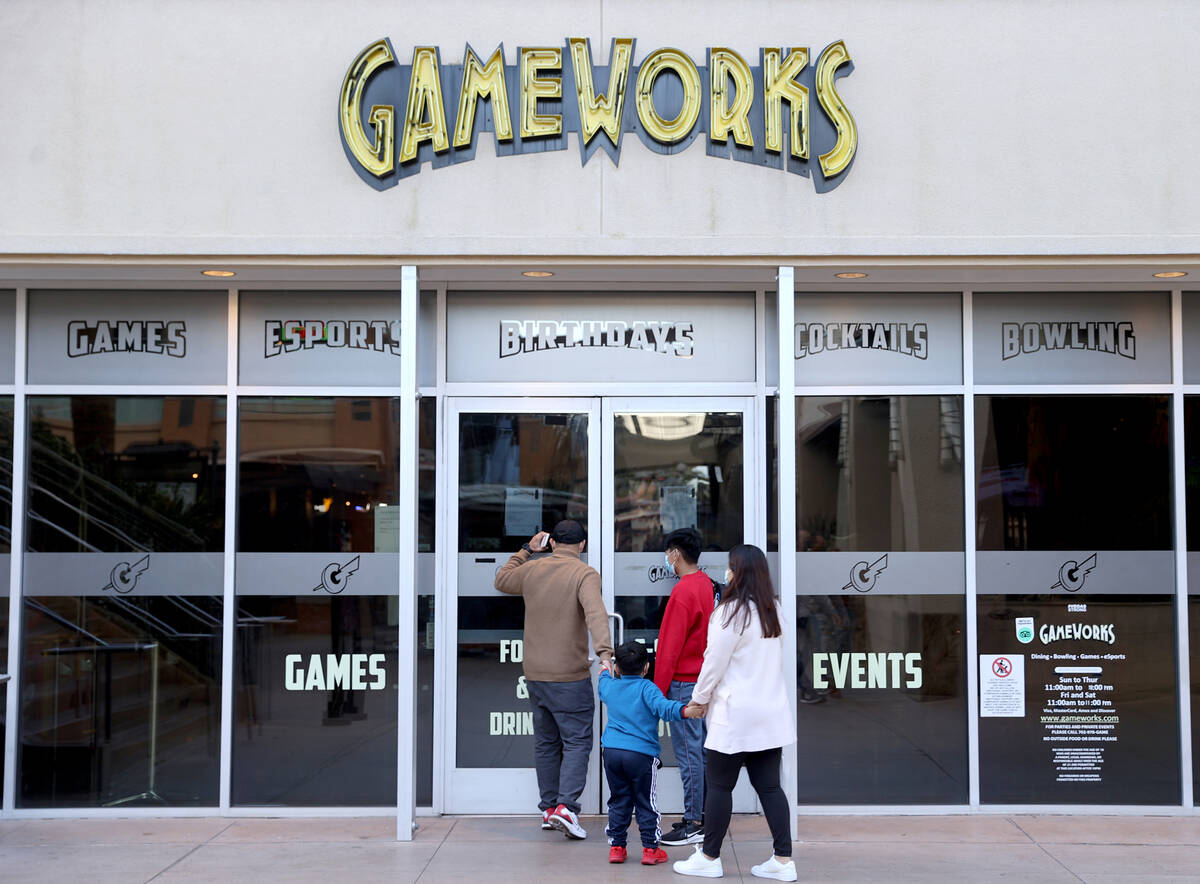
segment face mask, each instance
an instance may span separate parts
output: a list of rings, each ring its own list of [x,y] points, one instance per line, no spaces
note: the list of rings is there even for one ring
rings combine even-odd
[[[669,553],[667,553],[664,558],[667,569],[673,573],[674,569],[670,559]]]
[[[724,580],[727,585],[732,582],[733,572],[727,568],[724,573]]]

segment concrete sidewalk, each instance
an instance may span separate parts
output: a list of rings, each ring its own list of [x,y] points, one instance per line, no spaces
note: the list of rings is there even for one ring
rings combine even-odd
[[[177,819],[21,820],[0,822],[0,882],[19,882],[313,882],[343,884],[374,882],[574,882],[685,881],[666,866],[641,867],[633,850],[626,865],[609,866],[601,817],[585,817],[589,839],[572,843],[556,832],[542,832],[535,818],[458,818],[423,818],[415,842],[395,843],[392,819]],[[1032,815],[1028,816],[974,816],[802,817],[799,824],[803,841],[794,848],[801,881],[874,882],[1091,882],[1200,881],[1200,818]],[[737,816],[722,853],[726,880],[753,881],[749,869],[771,853],[764,819],[754,816]],[[672,860],[685,858],[692,848],[670,848]]]

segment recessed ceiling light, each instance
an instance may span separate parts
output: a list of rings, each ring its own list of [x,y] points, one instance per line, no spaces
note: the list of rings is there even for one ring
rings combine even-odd
[[[835,274],[835,277],[841,279],[858,279],[867,278],[868,274],[864,272],[842,272]]]
[[[529,278],[548,278],[554,276],[553,272],[542,270],[527,270],[522,273],[523,276]]]
[[[1170,279],[1179,278],[1187,276],[1187,272],[1181,271],[1164,271],[1152,274],[1155,278]]]
[[[235,272],[228,270],[208,269],[201,271],[204,276],[213,277],[226,278],[235,276]]]

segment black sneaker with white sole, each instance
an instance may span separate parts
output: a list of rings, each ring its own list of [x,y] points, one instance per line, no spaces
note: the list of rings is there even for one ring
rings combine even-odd
[[[679,846],[702,843],[704,839],[703,825],[684,820],[678,823],[667,833],[661,838],[660,843],[664,846]]]

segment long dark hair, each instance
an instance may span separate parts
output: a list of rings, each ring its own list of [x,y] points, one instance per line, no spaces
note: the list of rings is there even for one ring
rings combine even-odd
[[[732,576],[722,598],[719,608],[723,613],[722,625],[727,626],[733,623],[740,632],[745,631],[750,622],[750,605],[756,609],[764,638],[773,638],[781,635],[781,627],[777,611],[775,595],[765,555],[758,547],[746,543],[733,548],[729,555],[729,566]]]

